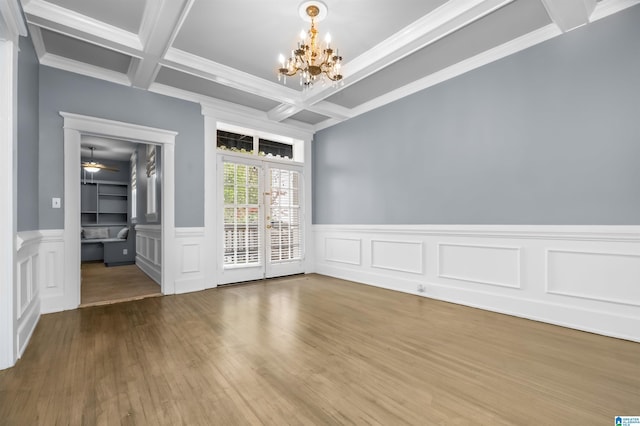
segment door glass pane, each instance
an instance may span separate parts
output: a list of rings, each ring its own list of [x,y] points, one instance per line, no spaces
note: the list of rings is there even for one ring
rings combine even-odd
[[[300,172],[281,169],[270,169],[271,199],[269,210],[271,228],[270,233],[269,259],[272,263],[277,262],[296,260],[301,259],[302,253],[301,211],[300,207],[300,191],[299,186]]]
[[[259,224],[260,212],[259,195],[259,169],[254,166],[225,162],[223,163],[224,187],[224,266],[255,266],[261,263],[260,249],[261,243]]]

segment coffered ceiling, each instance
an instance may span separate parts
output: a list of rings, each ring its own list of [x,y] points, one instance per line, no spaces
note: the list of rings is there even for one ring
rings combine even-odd
[[[330,126],[618,11],[640,2],[636,0],[325,0],[329,15],[317,25],[322,36],[329,31],[344,60],[342,85],[318,84],[303,92],[296,77],[288,78],[286,85],[278,82],[276,71],[280,52],[285,54],[294,47],[300,30],[309,28],[298,14],[299,0],[21,0],[32,38],[41,64],[167,95],[238,111],[313,131]]]

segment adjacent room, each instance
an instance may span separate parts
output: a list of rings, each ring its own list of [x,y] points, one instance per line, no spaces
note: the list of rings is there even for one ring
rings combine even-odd
[[[153,268],[149,269],[148,242],[144,235],[151,231],[159,232],[161,216],[157,208],[161,182],[157,177],[161,166],[159,149],[152,145],[146,145],[120,140],[87,136],[82,136],[81,153],[80,201],[81,249],[81,307],[126,301],[161,295],[161,284]],[[136,247],[136,229],[144,234],[138,239],[143,247]],[[161,239],[151,240],[151,244],[161,244]]]
[[[0,8],[0,184],[0,335],[0,423],[11,425],[67,424],[240,425],[249,424],[516,425],[640,423],[640,138],[640,0],[411,0],[403,1],[283,0],[278,2],[219,0],[2,0]]]

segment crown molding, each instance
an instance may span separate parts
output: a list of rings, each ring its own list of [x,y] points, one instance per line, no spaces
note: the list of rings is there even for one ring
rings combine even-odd
[[[27,36],[27,29],[18,4],[18,0],[5,0],[0,2],[0,39],[11,40],[9,41],[17,42],[19,36]]]
[[[214,117],[229,124],[254,128],[254,129],[299,139],[304,139],[314,134],[314,127],[305,123],[300,122],[292,123],[275,122],[269,119],[266,112],[210,97],[179,89],[169,86],[157,83],[153,83],[148,90],[152,92],[200,104],[203,115]]]
[[[591,22],[593,22],[633,6],[640,4],[640,0],[603,0],[598,2],[590,18]]]
[[[139,56],[143,48],[140,38],[135,34],[48,2],[41,0],[31,0],[23,6],[28,22],[81,40],[133,56]]]
[[[33,46],[39,61],[40,61],[43,56],[47,53],[42,36],[40,28],[32,24],[28,24],[29,33],[30,33]]]
[[[121,73],[73,60],[49,53],[46,53],[39,58],[40,64],[54,68],[70,72],[95,78],[126,86],[131,86],[131,82],[126,74]]]

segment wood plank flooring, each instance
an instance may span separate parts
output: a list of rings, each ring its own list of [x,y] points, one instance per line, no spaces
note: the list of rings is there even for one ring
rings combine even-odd
[[[611,425],[615,415],[640,415],[640,344],[568,329],[316,275],[309,275],[264,281],[192,293],[75,310],[43,316],[23,357],[14,368],[0,371],[0,423],[8,425],[289,425],[371,424],[376,425],[555,425],[560,424]]]
[[[81,288],[81,307],[100,305],[140,299],[148,297],[162,296],[161,287],[135,265],[130,265],[106,267],[103,262],[84,262],[81,266],[82,281]]]

